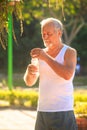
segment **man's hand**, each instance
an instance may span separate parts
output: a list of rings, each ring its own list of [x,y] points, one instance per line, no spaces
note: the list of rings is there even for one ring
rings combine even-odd
[[[30,74],[34,74],[38,73],[38,66],[31,64],[29,64],[27,68],[28,70],[29,75]]]
[[[42,60],[46,60],[45,59],[47,56],[46,52],[42,49],[40,48],[36,48],[32,49],[30,54],[32,58],[37,58]]]

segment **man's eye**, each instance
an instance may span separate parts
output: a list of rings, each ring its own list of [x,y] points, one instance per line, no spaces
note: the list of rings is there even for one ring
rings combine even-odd
[[[49,33],[48,36],[51,36],[52,34],[53,33]]]
[[[50,36],[54,34],[50,33],[46,33],[48,34],[43,34],[44,38],[46,36]]]
[[[52,35],[50,32],[48,35]]]

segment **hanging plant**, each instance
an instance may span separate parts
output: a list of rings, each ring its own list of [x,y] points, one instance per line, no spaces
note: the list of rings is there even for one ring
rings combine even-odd
[[[7,44],[7,40],[8,26],[8,15],[9,11],[12,15],[14,14],[18,20],[22,21],[22,16],[23,2],[22,0],[0,0],[0,42],[3,48],[6,49]],[[21,25],[22,30],[21,28],[21,34],[23,31],[23,29]]]
[[[8,26],[8,12],[9,12],[15,15],[16,19],[20,20],[21,34],[22,36],[23,31],[23,27],[22,20],[23,20],[22,16],[23,4],[23,0],[0,0],[0,42],[3,48],[6,49],[7,44],[7,40]],[[57,8],[61,7],[62,10],[62,14],[65,20],[64,14],[64,10],[63,12],[64,8],[64,1],[66,0],[43,0],[43,2],[47,4],[48,8],[52,8],[53,7]],[[13,30],[13,36],[16,42],[15,32],[14,31],[14,27]]]
[[[44,3],[46,3],[48,8],[52,8],[53,7],[54,8],[55,6],[55,10],[56,9],[60,8],[61,10],[62,15],[65,21],[64,8],[64,4],[65,0],[43,0]]]

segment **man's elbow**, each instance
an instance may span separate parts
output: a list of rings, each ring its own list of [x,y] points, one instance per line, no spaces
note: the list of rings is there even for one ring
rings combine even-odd
[[[71,73],[67,73],[64,77],[65,80],[70,80],[73,74]]]
[[[68,80],[72,77],[69,76],[64,77],[65,80]]]

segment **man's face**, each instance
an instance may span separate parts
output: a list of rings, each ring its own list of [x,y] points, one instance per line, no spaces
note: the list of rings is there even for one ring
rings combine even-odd
[[[47,24],[41,29],[42,37],[42,38],[46,47],[48,47],[56,43],[58,39],[58,32],[57,34],[58,31],[54,28],[53,24],[49,23],[51,24]]]

